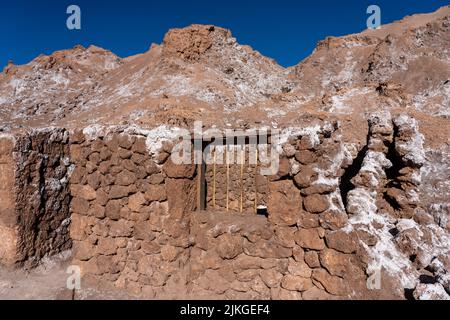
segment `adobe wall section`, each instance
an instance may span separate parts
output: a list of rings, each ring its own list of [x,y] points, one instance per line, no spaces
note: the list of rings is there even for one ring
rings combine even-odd
[[[15,182],[14,175],[14,162],[13,158],[14,138],[8,135],[0,136],[0,263],[6,265],[14,264],[16,257],[17,229],[15,206],[14,187]]]
[[[1,235],[5,238],[1,245],[0,256],[2,263],[9,266],[16,265],[27,267],[34,267],[44,256],[59,253],[70,248],[70,240],[68,232],[70,195],[68,189],[69,159],[68,132],[62,129],[45,129],[15,135],[14,137],[0,139],[0,160],[1,180],[0,187],[2,199],[0,205],[0,221]]]

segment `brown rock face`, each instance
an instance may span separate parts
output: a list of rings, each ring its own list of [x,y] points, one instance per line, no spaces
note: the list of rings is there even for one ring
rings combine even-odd
[[[268,204],[269,218],[273,223],[290,226],[296,224],[299,213],[300,215],[301,209],[302,199],[299,192],[290,180],[284,180],[283,181],[271,182],[269,185],[269,195]]]
[[[231,37],[230,31],[213,26],[197,25],[193,25],[184,29],[172,29],[165,37],[163,42],[165,54],[178,56],[187,61],[195,61],[200,59],[203,54],[204,54],[213,46],[214,42],[224,42]]]
[[[295,240],[297,244],[306,249],[321,250],[325,248],[325,243],[323,239],[319,236],[319,233],[317,229],[301,229],[295,233]]]
[[[317,175],[311,166],[303,166],[300,171],[294,178],[294,180],[297,186],[301,188],[305,188],[309,186],[313,180],[314,176],[316,176]]]
[[[242,248],[243,241],[241,237],[234,236],[227,234],[223,235],[218,238],[219,243],[217,249],[219,256],[224,259],[232,259],[234,258],[243,252],[243,246]]]
[[[163,170],[169,178],[178,178],[176,179],[185,178],[192,178],[194,175],[196,170],[196,166],[194,165],[178,165],[174,164],[170,158],[169,159],[165,164],[163,168]]]
[[[281,284],[282,288],[292,291],[305,291],[309,289],[313,286],[312,283],[311,279],[307,278],[303,278],[294,276],[286,275],[288,276],[283,277]]]
[[[348,256],[331,249],[326,249],[321,252],[320,257],[320,261],[322,266],[332,275],[342,277],[346,274],[346,271],[351,262]]]
[[[336,232],[331,232],[326,235],[326,240],[328,247],[344,253],[351,253],[355,252],[358,248],[357,235],[354,233],[347,233],[343,231],[334,231]]]
[[[326,270],[320,269],[315,269],[313,272],[313,279],[314,279],[321,283],[327,292],[334,295],[341,296],[346,294],[347,290],[346,284],[345,283],[343,279],[335,276],[330,275]]]
[[[8,136],[4,137],[0,135],[0,172],[1,176],[0,198],[0,228],[4,242],[0,246],[0,261],[10,266],[22,266],[29,268],[36,266],[44,256],[56,254],[71,247],[68,226],[70,222],[70,189],[68,181],[68,171],[70,163],[68,163],[69,145],[68,132],[62,129],[43,129],[17,135],[13,138]],[[91,189],[81,190],[80,195],[85,198],[91,199],[95,197],[95,193]],[[85,210],[85,199],[76,197],[75,206],[81,210]]]

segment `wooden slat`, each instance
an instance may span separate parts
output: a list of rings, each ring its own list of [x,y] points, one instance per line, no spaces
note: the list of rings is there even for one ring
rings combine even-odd
[[[212,197],[213,201],[213,207],[215,210],[216,206],[216,150],[214,146],[213,153],[213,193]]]

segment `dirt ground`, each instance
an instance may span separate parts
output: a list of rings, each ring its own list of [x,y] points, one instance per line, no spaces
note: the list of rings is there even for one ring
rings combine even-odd
[[[135,298],[119,292],[100,291],[96,289],[82,286],[81,290],[74,291],[67,289],[66,283],[70,274],[66,273],[70,259],[70,251],[52,259],[45,259],[38,268],[29,271],[21,270],[10,270],[0,266],[0,300],[108,300],[117,299],[126,300]]]

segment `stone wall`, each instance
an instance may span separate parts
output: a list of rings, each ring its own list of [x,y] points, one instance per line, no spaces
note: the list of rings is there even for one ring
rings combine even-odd
[[[0,208],[0,217],[2,232],[2,237],[7,237],[3,243],[0,258],[5,265],[19,265],[27,267],[35,267],[43,257],[61,252],[70,248],[71,244],[68,232],[68,226],[70,222],[69,211],[70,197],[68,189],[69,157],[68,132],[62,129],[47,129],[18,134],[12,138],[2,139],[0,150],[1,155],[0,168],[2,175],[1,187],[2,201]]]
[[[445,233],[436,231],[429,215],[421,211],[417,196],[420,170],[424,160],[417,124],[408,117],[392,118],[374,114],[369,120],[366,145],[344,144],[338,123],[326,123],[304,130],[281,132],[279,171],[274,176],[261,176],[253,166],[230,165],[229,183],[223,180],[227,165],[216,166],[215,208],[211,206],[213,199],[211,192],[211,164],[206,168],[207,211],[197,211],[200,184],[197,165],[175,165],[170,158],[173,143],[157,138],[149,132],[122,128],[76,131],[69,136],[62,128],[0,138],[0,232],[0,259],[3,264],[22,264],[33,267],[42,257],[66,250],[73,243],[73,264],[81,267],[84,282],[103,287],[121,289],[138,296],[152,298],[288,299],[400,298],[409,287],[418,296],[427,290],[426,284],[419,283],[425,273],[437,278],[445,289],[447,272],[438,262],[446,263]],[[366,282],[378,271],[383,289],[370,290]],[[255,204],[267,204],[267,216],[253,215]],[[230,199],[227,212],[225,195],[228,187]],[[239,214],[241,194],[243,209]],[[70,220],[70,240],[67,228]]]
[[[124,289],[134,294],[143,294],[149,297],[160,296],[174,292],[181,295],[186,287],[187,277],[186,273],[189,256],[189,212],[195,210],[197,195],[196,166],[175,166],[168,157],[168,153],[163,150],[156,156],[151,156],[146,147],[146,137],[116,132],[92,138],[87,137],[81,132],[76,132],[71,139],[71,154],[75,169],[71,177],[71,193],[73,197],[71,208],[72,221],[71,228],[71,235],[74,245],[74,264],[79,265],[86,281],[109,287]]]
[[[354,293],[349,289],[365,283],[366,278],[357,256],[358,248],[354,235],[335,230],[345,226],[347,216],[337,198],[338,191],[337,176],[342,163],[335,164],[333,157],[341,151],[334,128],[315,137],[293,136],[285,146],[278,174],[264,179],[268,217],[236,213],[239,206],[231,206],[229,212],[220,208],[203,212],[196,211],[198,179],[195,165],[174,165],[168,157],[170,147],[163,148],[158,155],[150,154],[146,147],[148,137],[117,132],[90,138],[79,132],[71,137],[71,156],[75,169],[71,177],[72,217],[71,235],[74,242],[74,263],[81,266],[86,281],[126,290],[131,293],[147,297],[257,299],[329,299],[347,297]],[[255,188],[254,183],[249,183],[246,192]],[[326,183],[325,171],[333,183]],[[218,185],[224,186],[223,180],[218,180]]]
[[[260,299],[336,299],[361,297],[367,293],[365,267],[360,258],[360,248],[356,233],[341,231],[348,219],[340,197],[339,178],[348,164],[345,156],[337,127],[330,126],[322,128],[315,135],[305,134],[292,135],[284,145],[278,173],[264,179],[267,190],[268,217],[217,212],[194,213],[191,222],[191,234],[194,240],[190,258],[189,291],[193,298]]]

